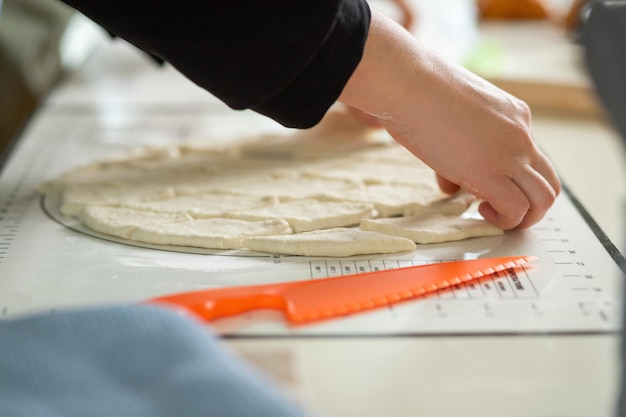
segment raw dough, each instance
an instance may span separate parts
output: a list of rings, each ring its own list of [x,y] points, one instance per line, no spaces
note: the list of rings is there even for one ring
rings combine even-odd
[[[138,227],[146,225],[174,223],[188,221],[192,220],[190,216],[186,214],[178,214],[162,213],[139,211],[127,208],[100,206],[87,206],[81,213],[79,218],[83,224],[93,230],[103,233],[127,239],[131,238],[131,233]]]
[[[304,175],[296,175],[261,178],[248,181],[239,181],[224,186],[219,190],[226,192],[245,195],[266,196],[276,196],[282,201],[286,201],[298,199],[314,198],[328,191],[334,191],[340,193],[352,189],[360,187],[362,184],[348,179],[327,179],[315,178]]]
[[[282,218],[290,224],[295,233],[337,227],[344,227],[358,225],[362,219],[376,217],[377,213],[372,204],[363,203],[341,202],[323,201],[312,199],[295,200],[275,205],[253,209],[232,211],[228,217],[237,219],[252,220]]]
[[[179,196],[167,199],[152,201],[140,201],[125,203],[121,205],[140,210],[144,210],[153,212],[174,213],[186,213],[195,218],[226,217],[232,212],[242,210],[251,210],[255,211],[265,207],[272,206],[278,204],[278,200],[274,197],[252,196],[212,193],[208,194],[195,194]]]
[[[131,234],[130,239],[142,242],[164,245],[171,245],[197,247],[211,249],[236,249],[241,248],[241,240],[246,237],[255,236],[290,234],[292,231],[287,222],[280,219],[256,221],[249,221],[221,218],[191,220],[186,222],[148,225],[134,229]]]
[[[86,206],[119,206],[124,203],[129,203],[148,200],[158,200],[174,197],[174,192],[172,188],[156,184],[152,185],[143,184],[139,185],[130,183],[122,184],[116,183],[110,184],[106,183],[104,184],[74,184],[66,186],[64,191],[60,210],[63,214],[71,216],[78,216]]]
[[[351,180],[357,182],[363,182],[366,184],[393,184],[414,185],[416,182],[433,175],[432,171],[424,165],[420,164],[396,164],[377,162],[372,162],[365,160],[360,161],[348,159],[339,163],[329,163],[321,169],[305,171],[305,174],[315,177],[333,179]]]
[[[365,219],[361,222],[360,229],[371,231],[407,238],[416,243],[424,244],[463,240],[472,237],[503,235],[503,230],[492,225],[482,219],[465,218],[457,216],[433,213],[429,214],[405,217],[378,219]]]
[[[436,213],[459,216],[465,212],[471,205],[475,198],[470,194],[464,191],[460,191],[452,195],[436,200],[429,202],[412,202],[405,206],[404,205],[403,216],[423,215],[431,213]]]
[[[440,191],[432,170],[387,136],[380,136],[381,130],[369,130],[349,119],[338,119],[331,116],[326,125],[288,135],[266,135],[256,139],[243,138],[232,145],[211,141],[134,149],[121,156],[82,167],[42,186],[40,192],[54,194],[62,214],[78,218],[86,226],[97,231],[126,239],[147,243],[221,249],[240,248],[242,239],[254,250],[309,256],[344,256],[412,251],[416,246],[411,240],[356,228],[345,228],[361,224],[361,229],[382,228],[387,233],[403,235],[395,229],[409,229],[411,239],[422,243],[461,239],[497,232],[483,221],[460,219],[474,198],[463,192],[450,196]],[[439,212],[450,215],[418,230],[412,230],[416,216]]]
[[[321,198],[326,198],[333,201],[349,201],[373,204],[378,212],[380,217],[389,217],[401,215],[406,207],[418,201],[425,205],[430,203],[448,197],[440,191],[435,182],[423,181],[420,183],[416,183],[412,185],[398,184],[377,184],[346,190],[339,192],[328,192],[323,194]]]
[[[242,246],[251,250],[265,252],[288,255],[314,256],[325,257],[342,257],[365,254],[408,252],[416,249],[415,243],[407,239],[373,232],[347,228],[335,228],[301,233],[292,235],[282,236],[250,237],[242,240]]]

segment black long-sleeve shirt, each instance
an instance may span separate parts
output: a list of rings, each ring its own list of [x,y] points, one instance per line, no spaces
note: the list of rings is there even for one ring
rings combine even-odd
[[[268,116],[286,126],[304,128],[316,124],[339,95],[361,58],[370,23],[370,10],[365,0],[228,0],[219,2],[204,0],[63,0],[115,35],[125,39],[145,51],[170,63],[189,79],[210,92],[234,109],[250,109]]]

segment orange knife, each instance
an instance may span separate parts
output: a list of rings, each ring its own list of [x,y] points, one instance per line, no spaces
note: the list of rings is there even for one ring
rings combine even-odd
[[[291,326],[348,315],[419,297],[507,269],[516,268],[523,264],[538,259],[532,256],[489,258],[446,262],[356,274],[315,280],[247,286],[240,286],[179,293],[150,299],[150,303],[182,308],[208,321],[257,309],[281,309]]]

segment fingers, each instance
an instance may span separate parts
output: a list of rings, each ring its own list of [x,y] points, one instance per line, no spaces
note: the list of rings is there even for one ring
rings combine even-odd
[[[538,222],[552,205],[560,192],[560,183],[553,169],[548,165],[541,167],[541,171],[532,167],[528,166],[523,174],[514,179],[515,183],[524,193],[529,203],[529,207],[523,218],[517,226],[519,228],[527,228]]]
[[[541,174],[548,182],[549,184],[555,192],[558,197],[561,191],[561,183],[559,179],[558,175],[554,167],[545,155],[541,154],[538,157],[539,161],[538,163],[537,172]]]
[[[536,169],[528,165],[524,165],[515,176],[508,177],[504,176],[484,182],[479,186],[474,186],[463,184],[465,190],[484,200],[478,207],[480,213],[488,222],[505,230],[516,228],[527,228],[538,222],[552,205],[560,192],[561,188],[560,182],[554,170],[547,160],[539,164],[540,168]],[[460,186],[440,175],[437,175],[437,181],[440,188],[445,193],[452,194],[459,190]],[[539,170],[544,171],[543,175]]]
[[[502,177],[486,185],[485,192],[478,191],[478,196],[484,200],[479,206],[479,212],[488,222],[506,230],[516,228],[527,228],[538,222],[553,204],[561,189],[559,180],[550,164],[540,167],[546,174],[541,174],[539,170],[529,165],[523,166],[516,175],[509,177]]]
[[[524,193],[511,178],[502,175],[501,177],[493,178],[489,181],[482,184],[481,188],[475,187],[469,189],[468,191],[484,201],[479,206],[479,213],[490,223],[504,230],[512,229],[518,226],[522,221],[531,208],[530,201]]]

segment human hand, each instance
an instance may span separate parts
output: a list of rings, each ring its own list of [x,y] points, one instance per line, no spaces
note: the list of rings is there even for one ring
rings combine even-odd
[[[400,15],[397,21],[409,32],[413,30],[416,20],[416,14],[413,6],[409,4],[407,0],[390,0],[395,6],[397,8]],[[373,128],[382,128],[383,126],[381,121],[377,117],[351,106],[346,106],[349,114],[366,126]]]
[[[363,58],[338,100],[379,118],[393,138],[436,171],[442,191],[453,192],[461,188],[483,200],[478,209],[487,221],[501,228],[529,227],[541,219],[559,194],[561,186],[555,170],[545,155],[540,151],[532,137],[530,112],[526,104],[463,68],[442,58],[418,43],[416,39],[398,25],[384,16],[373,11],[370,30]]]

